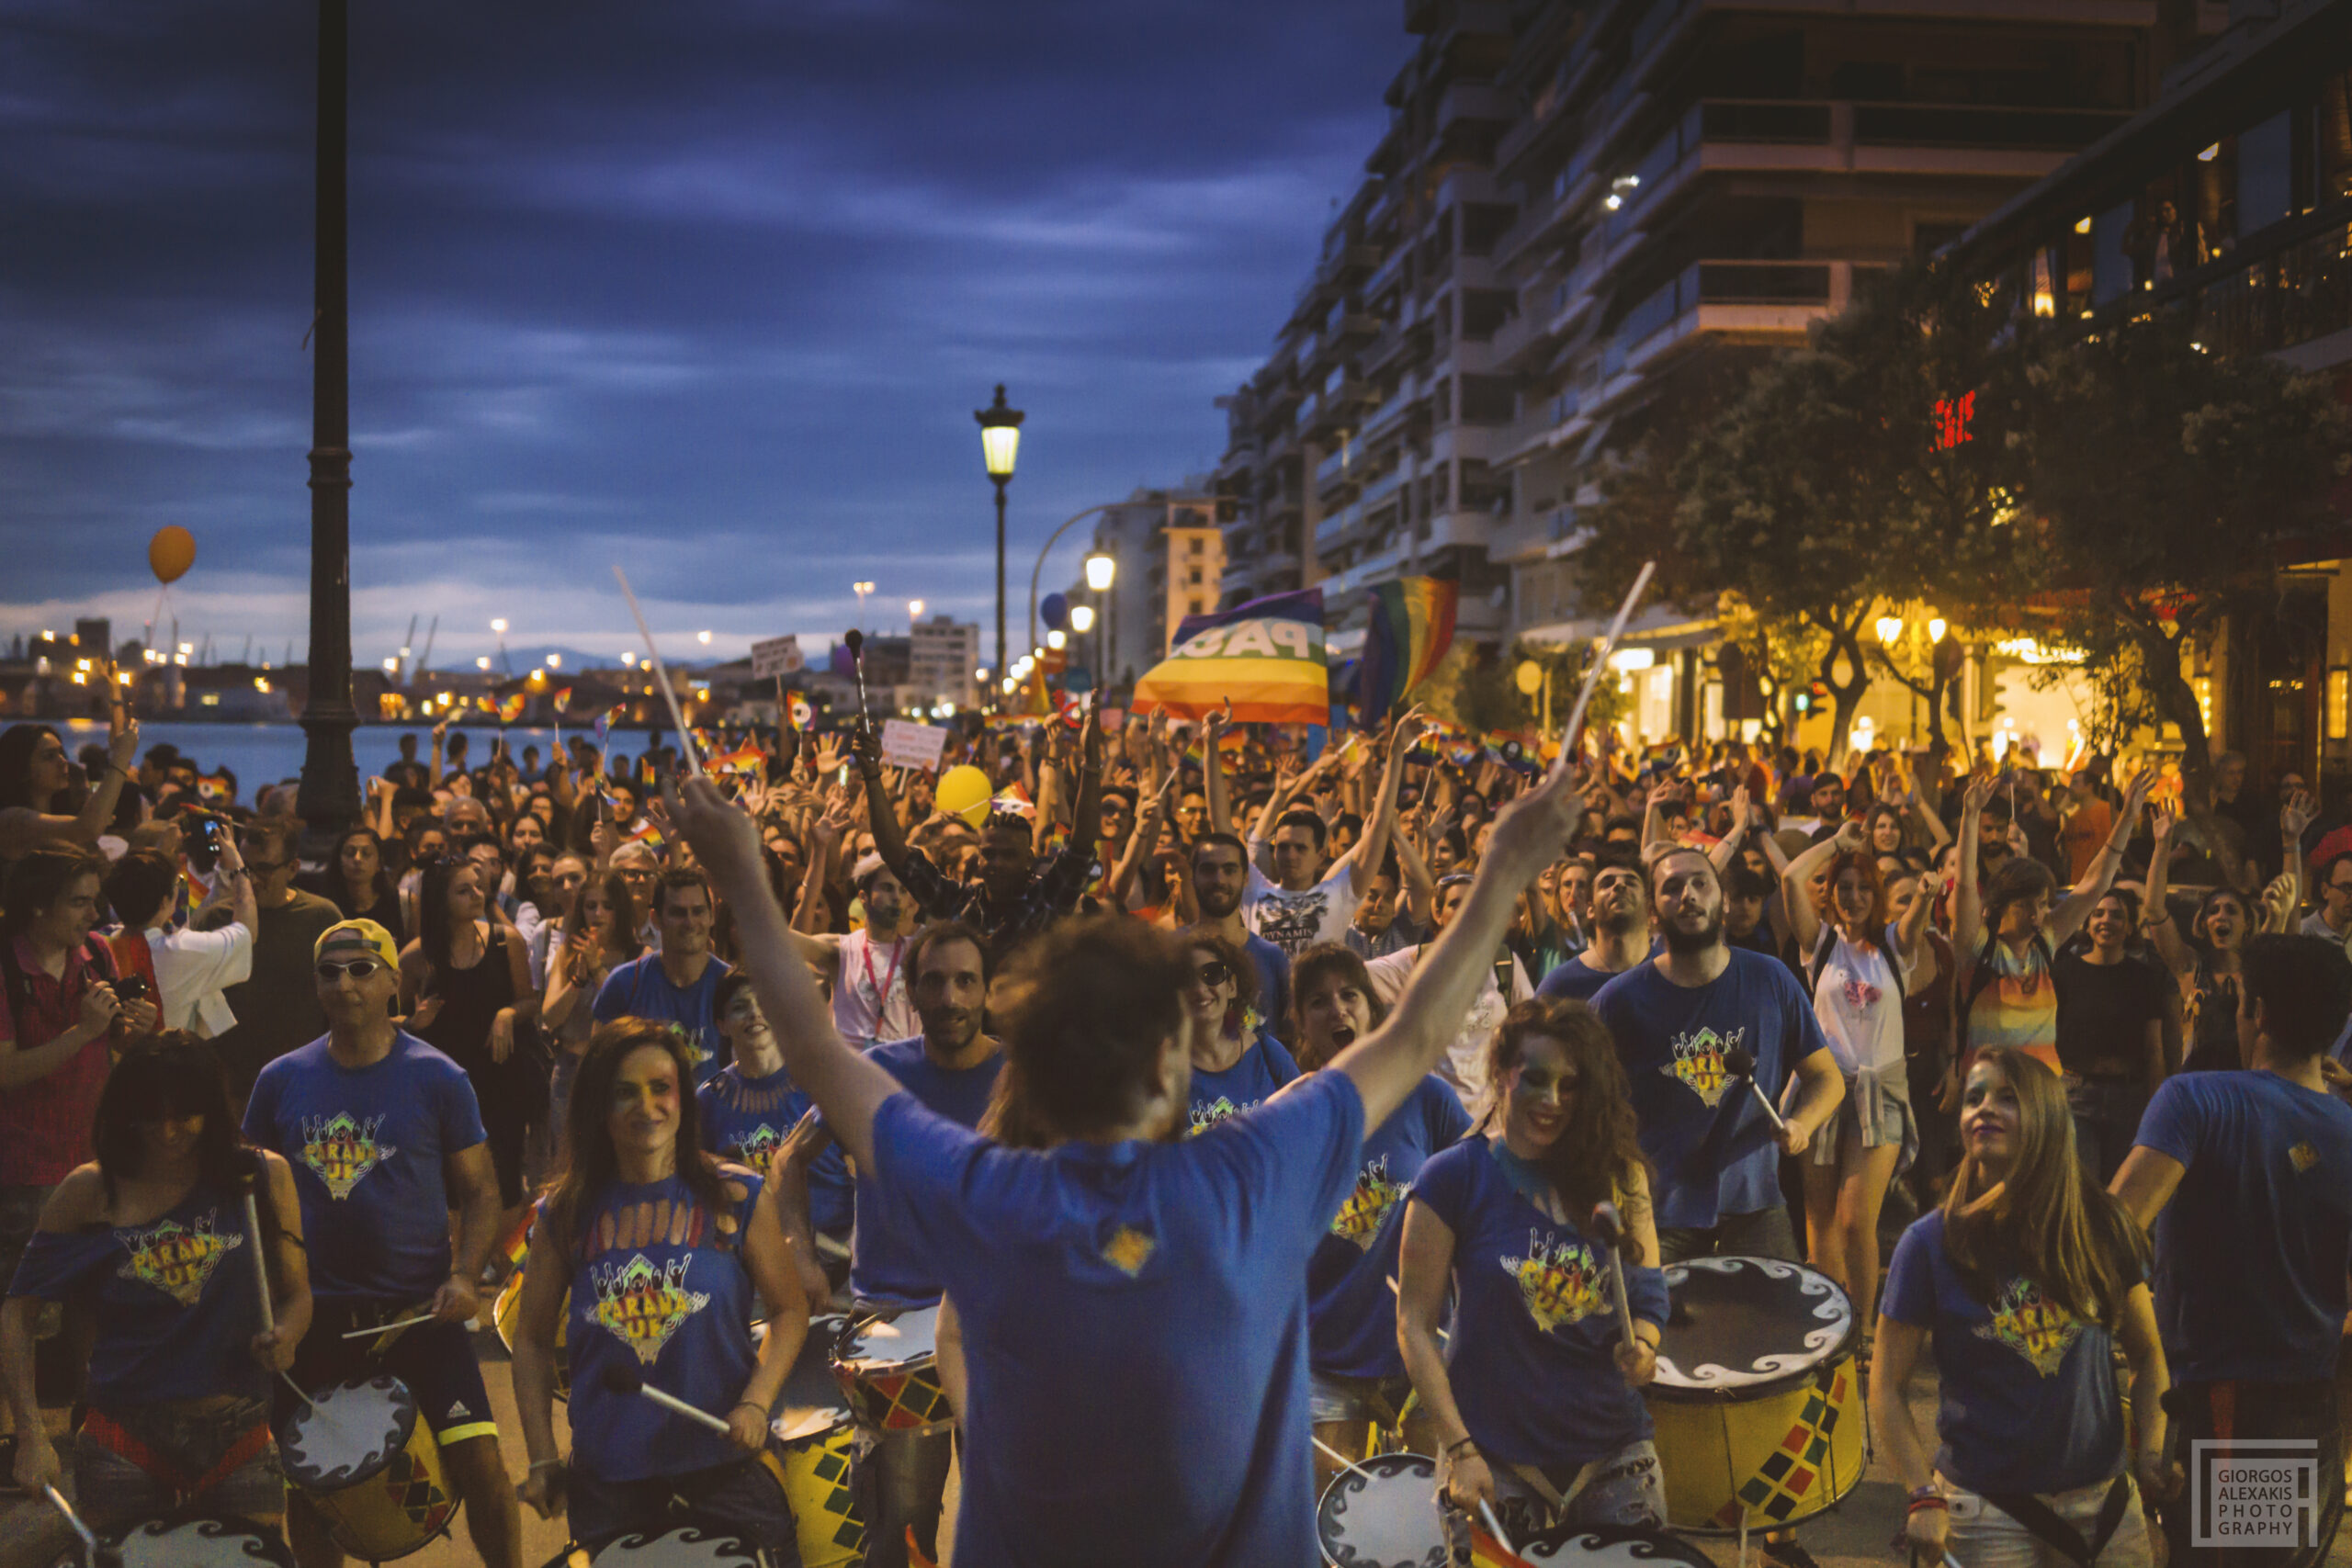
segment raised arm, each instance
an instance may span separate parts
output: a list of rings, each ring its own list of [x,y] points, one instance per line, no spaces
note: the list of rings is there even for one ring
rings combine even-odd
[[[1928,848],[1930,857],[1939,852],[1952,837],[1939,815],[1928,809],[1924,795],[1915,778],[1908,791],[1908,803],[1928,834]]]
[[[1203,766],[1206,801],[1212,831],[1232,835],[1234,830],[1222,760],[1221,738],[1232,723],[1229,699],[1223,713],[1205,716],[1200,722],[1204,753]]]
[[[902,885],[908,882],[908,851],[904,834],[888,791],[882,786],[879,736],[871,728],[861,728],[854,737],[853,746],[869,808],[869,825],[875,840],[876,852]]]
[[[1789,863],[1780,881],[1790,925],[1801,956],[1809,964],[1818,942],[1822,920],[1812,897],[1810,881],[1831,858],[1842,852],[1861,850],[1868,842],[1860,822],[1850,819],[1840,825],[1835,836],[1809,847]]]
[[[1562,851],[1582,815],[1583,801],[1564,768],[1555,768],[1538,787],[1510,804],[1497,817],[1487,850],[1465,905],[1418,965],[1385,1024],[1340,1055],[1331,1066],[1351,1077],[1363,1101],[1366,1126],[1378,1127],[1435,1066],[1470,1010],[1514,912],[1518,896]]]
[[[2195,954],[2182,936],[2169,907],[2168,871],[2172,835],[2178,823],[2178,816],[2169,806],[2157,806],[2152,820],[2153,847],[2146,881],[2142,921],[2154,947],[2169,972],[2176,976],[2191,972],[2195,964]]]
[[[1396,818],[1396,802],[1406,757],[1419,731],[1418,708],[1402,716],[1390,731],[1376,798],[1362,837],[1348,855],[1351,887],[1359,893],[1379,873],[1394,836]]]
[[[113,705],[107,763],[98,778],[90,781],[90,794],[82,809],[74,816],[54,815],[28,807],[14,807],[0,812],[0,855],[17,859],[47,840],[62,840],[93,846],[112,822],[136,750],[139,735],[138,725],[119,701]]]
[[[1991,774],[1972,775],[1964,790],[1960,831],[1960,860],[1953,913],[1952,944],[1957,961],[1964,967],[1983,945],[1982,908],[1979,882],[1979,845],[1983,811],[1994,793],[1995,782]]]
[[[2283,876],[2291,879],[2293,897],[2290,908],[2299,911],[2305,896],[2304,877],[2307,863],[2301,845],[2302,836],[2315,815],[2315,804],[2309,793],[2299,791],[2280,807],[2280,823]]]
[[[2079,930],[2098,900],[2105,896],[2121,864],[2122,854],[2156,777],[2154,768],[2143,768],[2132,781],[2109,836],[2083,877],[2052,909],[2046,929],[2047,939],[2054,950]]]
[[[1398,832],[1391,836],[1402,877],[1400,901],[1406,914],[1421,930],[1430,929],[1433,920],[1436,898],[1435,880],[1419,849],[1409,833]]]
[[[1736,857],[1740,847],[1751,828],[1751,806],[1748,791],[1743,784],[1735,787],[1730,801],[1731,822],[1728,830],[1708,852],[1708,859],[1714,865],[1719,880]]]
[[[875,1111],[899,1088],[895,1079],[841,1038],[806,966],[789,945],[785,919],[767,884],[756,828],[748,816],[727,801],[707,778],[695,777],[666,789],[669,813],[737,916],[740,946],[763,1012],[775,1032],[794,1082],[804,1088],[825,1112],[827,1126],[862,1168],[872,1168]]]

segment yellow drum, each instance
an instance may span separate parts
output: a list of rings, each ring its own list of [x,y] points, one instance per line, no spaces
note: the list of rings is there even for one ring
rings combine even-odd
[[[775,1443],[763,1458],[782,1484],[796,1527],[800,1560],[805,1568],[837,1568],[864,1562],[866,1533],[854,1482],[859,1435],[847,1410],[835,1408],[792,1410],[771,1426]]]
[[[517,1267],[502,1288],[493,1303],[493,1323],[498,1336],[512,1358],[519,1332],[524,1270]],[[569,1293],[567,1290],[558,1319],[555,1363],[555,1391],[557,1398],[568,1400],[569,1384],[568,1341]]]
[[[1659,1346],[1657,1377],[1644,1392],[1653,1416],[1670,1524],[1679,1530],[1705,1534],[1772,1528],[1802,1521],[1830,1507],[1859,1484],[1867,1463],[1863,1389],[1855,1367],[1856,1325],[1849,1298],[1826,1277],[1799,1265],[1753,1258],[1694,1259],[1664,1270],[1673,1308]]]
[[[281,1465],[287,1480],[302,1490],[334,1541],[345,1553],[376,1563],[418,1551],[447,1529],[458,1504],[446,1482],[439,1448],[405,1383],[384,1374],[372,1380],[349,1382],[311,1395],[311,1403],[287,1421],[280,1438]]]

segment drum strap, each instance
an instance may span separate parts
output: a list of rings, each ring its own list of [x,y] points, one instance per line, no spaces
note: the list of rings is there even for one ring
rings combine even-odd
[[[1981,1495],[2080,1568],[2089,1568],[2120,1526],[2132,1494],[2129,1472],[2117,1474],[2105,1497],[2087,1542],[2072,1526],[2034,1495],[1985,1493]]]
[[[266,1421],[258,1423],[230,1445],[220,1459],[200,1476],[190,1482],[183,1469],[101,1411],[93,1409],[86,1414],[80,1432],[102,1447],[131,1463],[171,1492],[181,1504],[197,1499],[261,1454],[270,1443],[270,1430]]]
[[[1543,1471],[1533,1466],[1515,1461],[1507,1461],[1508,1467],[1535,1493],[1558,1519],[1565,1520],[1568,1510],[1580,1495],[1598,1471],[1597,1464],[1589,1463],[1579,1467],[1577,1474],[1565,1492],[1558,1488]]]

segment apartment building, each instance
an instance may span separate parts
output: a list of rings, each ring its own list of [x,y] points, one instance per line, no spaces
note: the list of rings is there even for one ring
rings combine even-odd
[[[1070,664],[1091,670],[1100,646],[1114,689],[1125,687],[1166,656],[1173,632],[1184,616],[1217,608],[1227,584],[1228,538],[1218,516],[1233,505],[1211,491],[1209,479],[1202,475],[1171,489],[1140,488],[1125,502],[1107,508],[1094,525],[1089,554],[1111,557],[1114,577],[1107,593],[1090,590],[1083,577],[1064,590],[1070,604],[1093,606],[1098,627],[1072,637]]]
[[[1227,601],[1320,582],[1334,617],[1347,617],[1371,583],[1420,571],[1459,576],[1464,636],[1566,641],[1596,631],[1577,588],[1577,509],[1607,463],[1657,421],[1734,382],[1762,355],[1801,343],[1810,322],[1844,306],[1858,273],[1939,246],[2124,121],[2153,96],[2162,64],[2222,27],[2223,7],[2195,0],[1403,0],[1405,27],[1419,41],[1386,93],[1392,118],[1261,370],[1224,400],[1230,438],[1214,483],[1237,509],[1227,532]],[[1665,710],[1690,734],[1708,626],[1655,624]]]

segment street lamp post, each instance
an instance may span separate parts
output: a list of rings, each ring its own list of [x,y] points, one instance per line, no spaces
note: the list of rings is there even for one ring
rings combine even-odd
[[[1111,639],[1109,625],[1113,602],[1110,593],[1115,576],[1116,565],[1114,558],[1106,553],[1099,551],[1089,556],[1084,568],[1087,585],[1102,601],[1102,610],[1097,618],[1097,664],[1101,670],[1100,689],[1107,691],[1112,683],[1107,667]]]
[[[986,469],[994,485],[996,522],[996,626],[997,662],[999,669],[1009,668],[1009,649],[1006,637],[1005,534],[1006,491],[1014,470],[1023,412],[1008,406],[1004,384],[995,387],[994,402],[987,409],[975,412],[974,417],[981,428]]]
[[[349,501],[346,136],[347,0],[320,0],[315,141],[313,443],[309,454],[312,549],[308,682],[302,718],[306,745],[296,808],[305,826],[303,852],[322,859],[333,837],[359,818],[362,804],[351,738],[358,717],[352,701],[349,564]]]

